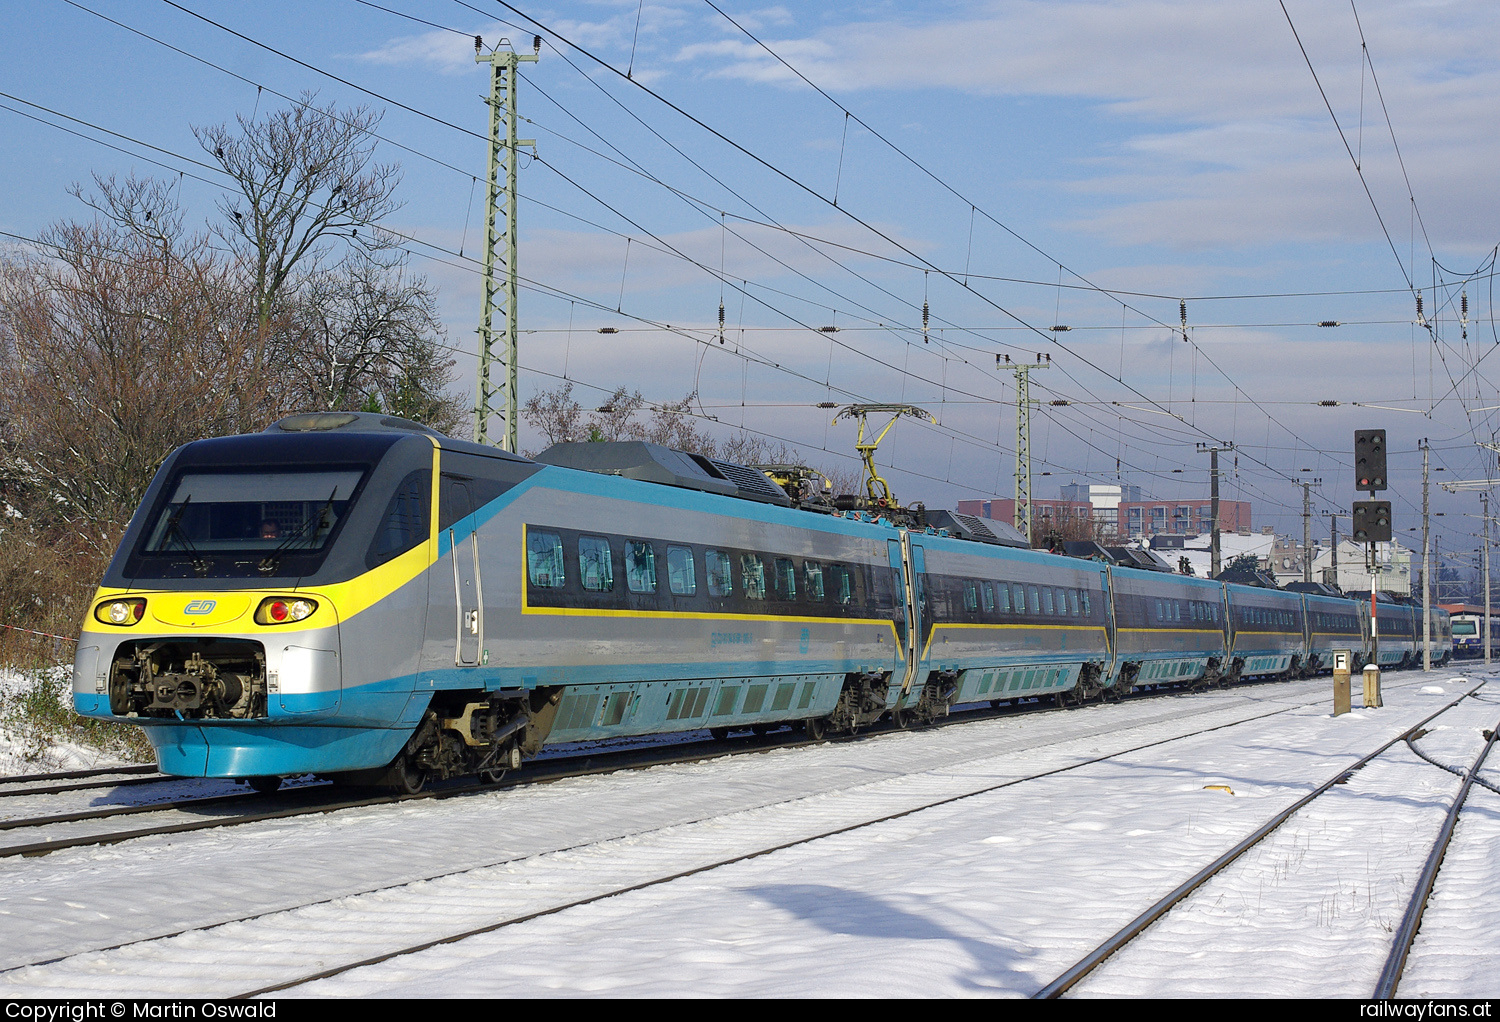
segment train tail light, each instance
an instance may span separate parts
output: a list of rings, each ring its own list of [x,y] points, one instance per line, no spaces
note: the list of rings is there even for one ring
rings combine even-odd
[[[302,597],[274,596],[262,600],[255,613],[255,622],[264,625],[277,625],[299,622],[311,616],[318,607],[317,601]]]
[[[111,600],[100,604],[95,608],[94,615],[95,619],[103,623],[119,626],[130,626],[140,621],[143,617],[146,604],[145,599],[137,598]]]

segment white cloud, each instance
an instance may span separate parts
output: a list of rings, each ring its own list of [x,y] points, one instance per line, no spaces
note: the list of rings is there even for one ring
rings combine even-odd
[[[1491,124],[1500,77],[1500,7],[1471,1],[1373,0],[1360,5],[1361,23],[1381,92],[1361,58],[1359,31],[1349,7],[1288,0],[1287,6],[1319,78],[1315,83],[1279,5],[1169,0],[1061,2],[971,4],[956,16],[920,21],[914,16],[852,22],[767,41],[769,46],[830,93],[917,88],[985,96],[1070,98],[1089,103],[1114,120],[1148,129],[1125,142],[1078,154],[1071,165],[1083,179],[1072,188],[1100,196],[1098,212],[1058,224],[1124,243],[1157,243],[1199,248],[1283,241],[1380,240],[1380,229],[1318,89],[1327,95],[1384,216],[1404,217],[1409,197],[1380,104],[1383,94],[1419,206],[1446,242],[1468,248],[1489,246],[1500,210],[1489,186],[1500,151]],[[709,75],[802,89],[794,74],[742,36],[683,46],[675,58]]]

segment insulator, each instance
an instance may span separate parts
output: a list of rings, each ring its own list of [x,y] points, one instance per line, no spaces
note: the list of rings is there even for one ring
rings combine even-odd
[[[1185,300],[1180,300],[1180,312],[1181,324],[1185,330],[1187,317]]]
[[[1417,318],[1419,322],[1423,321],[1423,296],[1419,291],[1416,295],[1416,302]]]
[[[721,345],[725,344],[724,330],[725,328],[725,306],[721,299],[718,309],[719,341]]]
[[[929,304],[925,299],[922,310],[922,326],[924,337],[924,344],[928,342],[929,318]]]
[[[1468,304],[1466,291],[1461,292],[1461,314],[1464,320],[1467,321],[1468,311]]]

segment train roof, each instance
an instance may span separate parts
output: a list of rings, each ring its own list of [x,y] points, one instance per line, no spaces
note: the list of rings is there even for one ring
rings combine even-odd
[[[691,489],[787,507],[793,502],[786,492],[763,472],[750,467],[673,449],[645,441],[564,441],[550,446],[534,459],[539,463]]]
[[[1289,591],[1340,599],[1353,599],[1336,586],[1320,582],[1295,581],[1286,584],[1284,588]]]
[[[444,449],[506,460],[529,463],[531,459],[490,446],[454,438],[416,421],[381,413],[324,411],[294,414],[275,421],[263,430],[263,434],[398,434],[427,436]]]

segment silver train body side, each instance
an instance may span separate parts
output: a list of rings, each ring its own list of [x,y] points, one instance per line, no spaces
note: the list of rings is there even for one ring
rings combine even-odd
[[[163,463],[86,617],[73,677],[78,712],[141,724],[169,773],[256,778],[312,773],[412,788],[427,778],[475,772],[490,777],[550,744],[673,731],[803,724],[815,733],[937,717],[964,703],[1052,696],[1061,702],[1121,695],[1135,686],[1228,683],[1249,676],[1297,676],[1327,669],[1337,647],[1372,656],[1367,602],[1235,585],[966,540],[857,513],[824,514],[720,492],[532,462],[373,415],[297,416],[258,434],[189,444]],[[1411,663],[1420,643],[1420,609],[1380,601],[1380,663]]]

